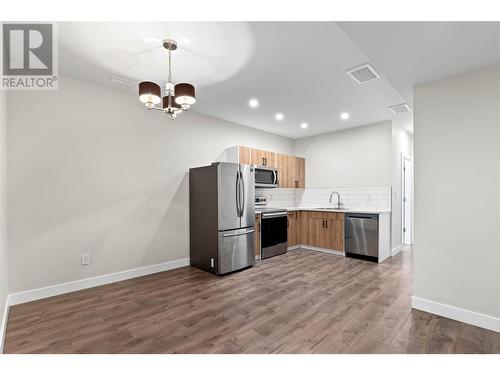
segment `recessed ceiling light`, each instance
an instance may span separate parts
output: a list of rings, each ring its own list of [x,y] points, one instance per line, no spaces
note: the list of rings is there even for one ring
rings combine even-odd
[[[256,99],[252,99],[249,101],[249,105],[251,108],[255,108],[258,107],[259,103],[260,102]]]
[[[279,121],[283,120],[284,116],[282,113],[278,113],[275,115],[275,119]]]
[[[342,120],[346,120],[349,119],[350,115],[349,113],[345,112],[343,113],[341,113],[340,117]]]
[[[303,129],[307,129],[308,128],[308,124],[304,122],[300,124],[300,127]]]

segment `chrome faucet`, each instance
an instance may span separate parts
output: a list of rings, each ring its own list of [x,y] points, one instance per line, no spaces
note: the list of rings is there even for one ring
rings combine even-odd
[[[337,207],[335,208],[339,209],[343,208],[343,203],[340,195],[339,192],[335,191],[334,191],[330,194],[329,201],[331,203],[332,203],[332,199],[334,194],[338,195],[337,196]]]

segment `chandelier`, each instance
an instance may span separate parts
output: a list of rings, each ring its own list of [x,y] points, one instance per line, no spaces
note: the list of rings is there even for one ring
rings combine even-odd
[[[163,47],[168,50],[168,80],[165,86],[165,96],[161,97],[161,87],[154,82],[148,81],[139,82],[139,100],[144,103],[147,108],[162,111],[169,115],[172,120],[180,113],[186,111],[196,102],[194,86],[188,83],[180,83],[175,85],[172,83],[171,62],[171,52],[177,49],[177,43],[173,40],[167,39],[163,41]]]

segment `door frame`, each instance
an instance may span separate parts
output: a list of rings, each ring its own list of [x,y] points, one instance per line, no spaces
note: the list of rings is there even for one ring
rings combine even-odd
[[[414,244],[414,165],[412,156],[404,155],[402,152],[401,157],[401,230],[401,242],[403,246],[407,244],[405,241],[405,218],[406,216],[404,199],[405,195],[405,161],[410,162],[411,166],[410,182],[411,188],[411,193],[409,198],[410,202],[409,207],[410,205],[411,229],[410,244]]]

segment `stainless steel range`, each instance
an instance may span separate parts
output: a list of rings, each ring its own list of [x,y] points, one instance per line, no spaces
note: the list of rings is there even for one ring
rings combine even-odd
[[[269,258],[278,255],[283,254],[287,252],[288,242],[287,236],[288,224],[287,210],[280,208],[258,208],[262,212],[261,217],[261,259]]]

